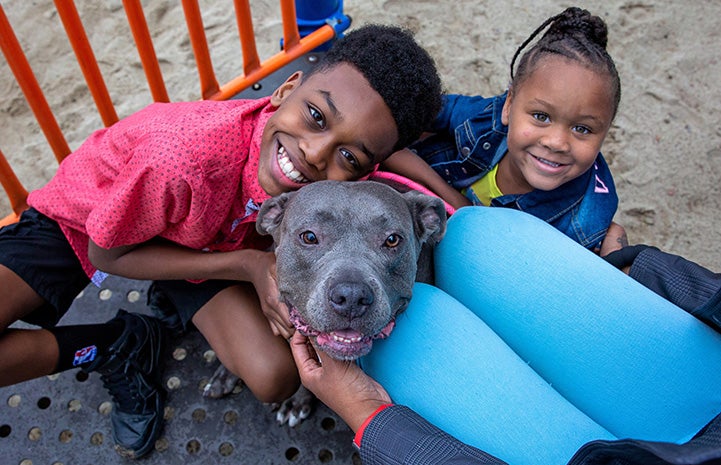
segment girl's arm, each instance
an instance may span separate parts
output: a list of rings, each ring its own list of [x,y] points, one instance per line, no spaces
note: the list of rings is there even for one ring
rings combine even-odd
[[[442,177],[435,172],[427,163],[409,149],[403,149],[394,153],[382,163],[382,169],[401,175],[414,181],[424,186],[432,191],[445,201],[457,209],[471,204],[469,200],[459,192],[444,181]]]

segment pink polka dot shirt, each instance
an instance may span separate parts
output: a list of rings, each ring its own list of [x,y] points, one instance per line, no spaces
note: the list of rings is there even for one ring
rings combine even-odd
[[[89,276],[96,272],[88,258],[88,238],[103,248],[142,243],[158,236],[196,250],[226,251],[244,248],[266,248],[270,242],[269,238],[259,236],[254,229],[258,206],[269,197],[259,185],[257,176],[261,138],[265,124],[274,111],[267,98],[254,100],[202,101],[171,103],[155,103],[107,128],[98,130],[61,163],[55,176],[46,186],[29,194],[28,204],[58,222]]]

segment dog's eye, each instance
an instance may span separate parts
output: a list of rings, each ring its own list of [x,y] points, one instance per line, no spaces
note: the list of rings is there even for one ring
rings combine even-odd
[[[401,242],[401,236],[397,234],[390,234],[386,239],[384,245],[389,248],[394,248],[398,246]]]
[[[300,234],[300,238],[304,244],[318,244],[318,239],[315,233],[311,231],[304,231],[304,232]]]

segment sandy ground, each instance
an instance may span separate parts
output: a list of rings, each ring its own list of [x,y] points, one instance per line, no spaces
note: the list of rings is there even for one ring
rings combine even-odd
[[[615,220],[625,226],[632,242],[651,243],[721,271],[721,117],[719,108],[721,100],[721,63],[719,59],[721,2],[628,1],[612,0],[577,4],[604,18],[609,26],[609,48],[621,75],[623,94],[620,110],[603,150],[615,177],[621,203]],[[573,4],[552,0],[488,2],[477,0],[434,1],[371,0],[345,1],[345,12],[353,18],[352,28],[368,22],[393,23],[409,27],[437,61],[448,92],[490,95],[502,92],[508,83],[510,58],[523,39],[546,18]],[[3,6],[72,149],[101,124],[51,0],[8,1],[2,0]],[[121,0],[76,1],[119,115],[124,117],[150,102],[150,96],[127,26]],[[57,168],[53,155],[5,62],[0,65],[0,146],[29,190],[43,185]],[[199,99],[197,76],[179,1],[144,1],[144,10],[153,35],[171,100]],[[219,82],[225,82],[240,72],[241,57],[231,2],[205,0],[200,2]],[[270,0],[252,0],[255,29],[261,60],[278,51],[278,40],[282,33],[278,3]],[[0,216],[10,212],[4,197],[0,201]]]

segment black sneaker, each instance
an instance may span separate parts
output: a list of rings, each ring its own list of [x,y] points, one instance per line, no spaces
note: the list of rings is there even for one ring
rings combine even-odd
[[[125,323],[125,328],[121,336],[109,349],[107,354],[98,358],[89,366],[83,369],[87,372],[97,371],[100,375],[104,385],[113,398],[114,406],[111,416],[112,432],[116,451],[123,457],[134,459],[140,458],[151,451],[162,430],[166,392],[162,386],[162,375],[159,363],[163,351],[164,335],[162,327],[157,319],[143,315],[129,313],[121,309],[115,317]]]
[[[179,314],[174,304],[158,281],[153,281],[150,286],[147,292],[147,305],[151,310],[153,314],[162,324],[171,337],[176,338],[181,336],[186,332]],[[167,281],[162,281],[166,286],[169,285]]]

